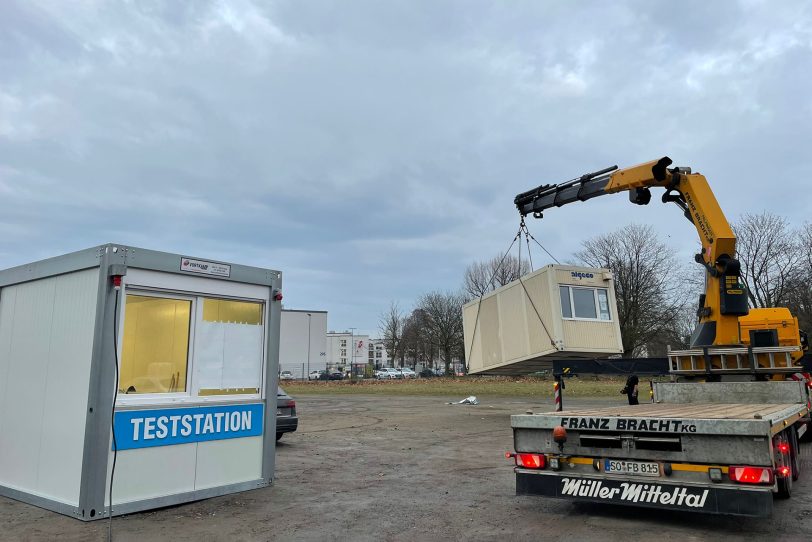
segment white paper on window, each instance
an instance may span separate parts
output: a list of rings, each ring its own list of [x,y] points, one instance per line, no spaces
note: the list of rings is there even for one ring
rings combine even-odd
[[[199,389],[260,388],[262,353],[263,326],[228,323],[197,321],[196,333],[195,365],[197,369]]]
[[[605,320],[610,320],[607,290],[597,290],[599,303],[600,313],[600,319]]]
[[[197,322],[196,331],[196,347],[194,353],[194,367],[196,367],[198,387],[202,389],[221,389],[223,373],[223,366],[225,342],[225,328],[220,323]]]
[[[220,324],[226,326],[225,335],[225,341],[222,388],[260,388],[263,326],[235,324]]]

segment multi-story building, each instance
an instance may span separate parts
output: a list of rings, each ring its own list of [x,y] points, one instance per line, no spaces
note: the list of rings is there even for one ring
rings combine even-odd
[[[349,331],[341,332],[329,331],[326,335],[326,361],[328,370],[341,370],[345,372],[349,372],[352,366],[354,374],[363,374],[364,368],[369,362],[369,335],[359,334],[355,334]]]
[[[390,360],[383,339],[371,339],[369,342],[369,363],[377,369],[383,367],[390,367]]]

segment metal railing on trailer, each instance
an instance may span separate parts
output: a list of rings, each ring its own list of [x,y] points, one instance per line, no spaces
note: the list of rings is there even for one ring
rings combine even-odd
[[[725,346],[717,347],[712,346],[685,350],[668,350],[669,369],[671,374],[691,376],[711,374],[770,374],[799,372],[803,370],[793,359],[793,354],[800,352],[800,346],[778,347]]]

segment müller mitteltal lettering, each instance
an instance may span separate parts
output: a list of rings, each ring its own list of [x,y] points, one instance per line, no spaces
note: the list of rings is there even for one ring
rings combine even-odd
[[[616,502],[643,503],[666,505],[693,508],[704,508],[709,493],[708,489],[693,490],[685,487],[666,487],[655,484],[647,484],[627,482],[621,482],[618,487],[610,487],[600,480],[593,480],[573,479],[565,477],[561,479],[561,495],[564,496],[606,500]]]

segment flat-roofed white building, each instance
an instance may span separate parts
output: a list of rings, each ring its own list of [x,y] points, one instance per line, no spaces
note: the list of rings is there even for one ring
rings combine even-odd
[[[306,379],[308,374],[313,371],[327,370],[327,357],[326,338],[328,313],[324,311],[283,309],[281,313],[280,330],[280,371],[290,371],[296,380]]]

